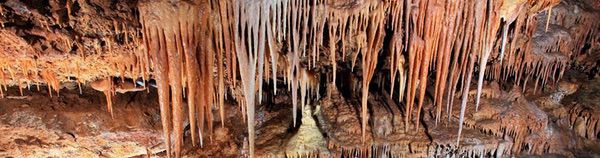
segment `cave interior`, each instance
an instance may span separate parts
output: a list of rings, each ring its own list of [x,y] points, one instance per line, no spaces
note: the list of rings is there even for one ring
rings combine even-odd
[[[0,0],[0,157],[322,157],[600,157],[600,27],[600,1],[596,0],[167,0]]]

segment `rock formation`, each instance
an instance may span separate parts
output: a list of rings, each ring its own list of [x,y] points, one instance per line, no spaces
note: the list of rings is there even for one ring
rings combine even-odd
[[[82,153],[42,153],[44,149],[63,151],[77,151],[95,147],[83,142],[62,140],[65,126],[46,128],[49,118],[36,119],[40,113],[29,113],[21,104],[43,109],[45,103],[33,100],[54,100],[48,103],[91,108],[84,112],[94,115],[105,112],[93,109],[90,105],[105,104],[109,118],[107,124],[116,124],[139,111],[122,110],[134,107],[157,108],[156,118],[151,121],[152,127],[134,127],[162,137],[151,139],[162,143],[145,143],[147,154],[169,157],[201,156],[294,157],[496,157],[553,154],[568,156],[582,156],[582,150],[596,147],[600,138],[600,113],[596,95],[600,66],[600,3],[593,0],[227,0],[167,1],[139,0],[130,1],[66,0],[32,1],[0,0],[0,117],[0,129],[13,135],[39,130],[44,131],[24,138],[0,137],[0,156],[45,156],[72,157]],[[104,155],[105,149],[95,156],[139,156],[138,146],[122,147],[135,154]],[[113,129],[97,129],[134,141],[129,133]],[[30,151],[19,150],[20,141],[40,145]],[[85,140],[117,141],[93,133]],[[81,102],[99,94],[93,90],[103,93],[101,101]],[[53,148],[49,144],[76,145],[75,149]],[[69,108],[59,109],[56,113],[72,113]],[[41,129],[20,126],[30,124]],[[72,118],[57,119],[66,122]]]

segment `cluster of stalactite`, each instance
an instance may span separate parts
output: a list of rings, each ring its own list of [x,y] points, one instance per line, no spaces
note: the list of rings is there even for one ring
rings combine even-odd
[[[465,120],[465,126],[473,129],[477,129],[482,133],[502,138],[509,138],[510,142],[513,146],[505,146],[506,149],[513,153],[526,152],[532,154],[539,154],[551,152],[557,152],[553,149],[563,147],[559,144],[555,144],[551,138],[558,132],[553,132],[553,127],[549,118],[538,106],[542,104],[541,101],[535,103],[528,101],[518,87],[514,87],[509,92],[501,91],[498,83],[488,84],[482,91],[482,100],[486,105],[485,109],[480,109],[478,112],[471,108],[472,118]],[[476,90],[472,90],[469,94],[476,95]],[[543,100],[550,102],[546,97]],[[561,90],[555,93],[563,93]],[[506,108],[512,105],[519,105]]]
[[[600,139],[599,134],[600,136],[600,119],[595,113],[597,114],[597,110],[592,110],[580,105],[576,105],[568,111],[568,115],[565,116],[569,124],[576,134],[580,136],[591,140],[595,140]]]
[[[162,124],[167,150],[170,156],[172,147],[170,138],[174,139],[175,156],[180,158],[183,145],[183,132],[185,116],[189,119],[192,142],[194,146],[198,144],[203,145],[203,138],[212,136],[214,118],[211,111],[214,105],[221,105],[221,119],[223,118],[224,88],[224,52],[222,43],[212,43],[214,39],[220,38],[222,34],[216,34],[215,27],[208,27],[215,25],[209,12],[203,12],[213,7],[204,2],[179,3],[174,7],[167,2],[158,2],[156,3],[141,3],[139,7],[141,14],[140,20],[143,28],[143,41],[147,48],[141,61],[142,65],[152,69],[158,90]],[[218,74],[215,81],[215,68],[217,68]],[[231,53],[227,53],[227,58],[231,59]],[[227,60],[228,64],[236,61]],[[188,114],[183,113],[187,107]],[[184,101],[188,106],[184,108]],[[226,49],[230,49],[228,44]]]
[[[92,84],[97,81],[105,80],[106,78],[97,79],[96,74],[82,74],[81,71],[89,71],[94,68],[88,67],[91,66],[103,65],[95,68],[103,69],[102,71],[98,71],[97,74],[101,74],[101,76],[110,76],[117,75],[130,77],[133,74],[137,75],[137,73],[130,72],[136,68],[126,67],[121,67],[118,61],[112,61],[116,64],[103,64],[99,63],[87,64],[82,64],[88,61],[96,60],[99,58],[92,58],[86,59],[82,57],[73,57],[74,62],[67,61],[50,63],[47,61],[52,61],[55,59],[49,60],[36,60],[24,58],[15,60],[7,58],[8,60],[0,59],[0,68],[3,72],[0,75],[0,86],[4,87],[0,92],[0,97],[3,97],[7,94],[4,94],[8,86],[15,85],[18,87],[22,96],[25,89],[30,90],[36,89],[40,91],[40,86],[46,85],[50,96],[58,95],[62,87],[60,83],[69,82],[77,82],[80,92],[81,90],[81,85],[87,83],[84,81],[94,81],[88,84]],[[57,68],[49,68],[55,65],[62,65],[63,63],[65,67]],[[116,71],[122,73],[111,74],[110,71]],[[129,62],[122,62],[125,66]],[[125,77],[120,78],[125,79]]]
[[[139,6],[142,39],[132,38],[132,43],[142,45],[144,49],[131,54],[133,59],[112,65],[120,74],[105,74],[105,76],[118,76],[122,79],[128,78],[155,79],[158,90],[162,124],[168,155],[171,156],[173,145],[175,156],[180,157],[183,144],[183,132],[185,116],[189,120],[193,145],[202,144],[204,139],[211,136],[214,119],[211,110],[218,109],[223,124],[225,112],[223,107],[228,85],[230,93],[240,90],[242,94],[232,94],[237,99],[248,125],[249,155],[253,157],[255,135],[254,128],[255,105],[263,100],[263,84],[270,81],[276,94],[278,79],[282,78],[292,96],[293,124],[296,125],[298,103],[302,108],[318,97],[320,74],[315,73],[318,63],[325,62],[331,66],[332,75],[326,75],[327,82],[336,83],[338,63],[350,58],[353,70],[357,61],[361,62],[362,87],[361,110],[362,142],[367,139],[369,85],[376,71],[381,56],[388,56],[391,87],[389,95],[406,104],[404,122],[407,131],[411,123],[418,131],[420,123],[413,123],[421,118],[428,82],[434,82],[433,98],[435,109],[435,123],[442,122],[444,108],[449,122],[455,94],[461,95],[457,145],[459,144],[471,82],[477,79],[477,89],[475,107],[478,107],[484,80],[514,81],[525,89],[528,81],[534,80],[535,89],[550,80],[555,81],[561,78],[571,54],[564,53],[581,48],[584,44],[598,39],[590,36],[597,34],[598,23],[589,22],[584,15],[576,21],[586,26],[572,41],[556,40],[546,47],[538,47],[533,37],[538,23],[535,14],[541,11],[551,12],[551,8],[560,1],[554,0],[383,0],[372,0],[359,2],[328,0],[280,0],[276,1],[258,0],[249,1],[241,0],[204,0],[191,2],[186,1],[166,2],[140,1]],[[41,83],[48,83],[48,88],[58,92],[60,80],[54,71],[46,71],[33,75],[26,71],[40,67],[21,60],[24,76],[41,76]],[[12,76],[15,72],[7,65],[0,65],[0,95],[6,88],[7,72]],[[113,81],[110,77],[103,85],[108,104],[108,109],[112,112],[111,96],[114,95]],[[116,32],[123,32],[127,44],[135,34],[114,24]],[[76,61],[72,76],[79,78],[80,66],[85,61]],[[555,21],[566,21],[559,15],[548,14],[546,21],[554,17]],[[114,49],[108,41],[108,50],[101,50],[112,53]],[[323,53],[329,61],[319,59]]]
[[[33,85],[40,92],[40,86],[46,85],[50,96],[58,95],[61,88],[61,83],[68,82],[76,82],[81,93],[81,85],[89,82],[91,84],[96,81],[104,80],[110,76],[118,76],[122,79],[129,78],[141,78],[144,80],[148,79],[151,72],[147,69],[147,65],[142,65],[137,60],[144,59],[136,53],[138,49],[132,45],[140,45],[141,41],[137,37],[141,34],[136,31],[124,26],[124,24],[114,23],[114,31],[124,39],[124,45],[119,45],[112,42],[111,38],[106,38],[102,40],[106,43],[106,46],[101,46],[100,42],[94,43],[88,47],[82,43],[78,43],[67,37],[58,35],[49,35],[44,38],[49,38],[56,41],[56,47],[75,47],[80,48],[68,54],[55,54],[55,52],[40,52],[27,43],[23,38],[17,36],[15,32],[4,29],[0,31],[1,42],[3,47],[0,56],[0,87],[4,87],[0,92],[0,97],[4,97],[6,91],[8,86],[14,85],[18,86],[21,96],[24,89],[32,90]]]
[[[33,59],[33,57],[5,58],[0,58],[0,88],[0,98],[4,97],[8,86],[15,85],[19,88],[20,95],[24,96],[24,90],[34,90],[41,91],[41,86],[46,85],[49,97],[60,96],[60,91],[63,87],[60,83],[69,82],[77,82],[80,94],[82,91],[81,84],[87,84],[95,89],[103,92],[106,96],[107,108],[111,115],[114,116],[112,106],[112,98],[117,92],[122,93],[129,91],[138,91],[146,88],[131,84],[123,88],[126,78],[141,78],[148,79],[150,74],[148,69],[143,74],[140,65],[134,64],[137,59],[143,59],[137,57],[133,54],[113,54],[112,53],[102,54],[96,53],[86,57],[80,53],[74,56],[69,58],[71,60],[58,60],[54,58],[49,58]],[[119,86],[115,86],[114,81],[112,76],[120,76]],[[95,73],[89,74],[82,72],[89,72],[95,70]],[[108,76],[98,78],[98,76]]]
[[[538,21],[535,16],[528,16],[529,12],[518,11],[515,17],[509,18],[514,24],[514,29],[509,29],[510,23],[504,23],[503,30],[502,42],[500,50],[501,54],[499,64],[495,64],[488,73],[489,77],[495,80],[502,81],[507,81],[512,80],[516,81],[516,85],[522,86],[525,90],[528,81],[532,80],[534,83],[534,93],[538,90],[538,85],[543,85],[549,80],[556,82],[561,78],[568,65],[568,60],[571,50],[568,50],[571,44],[567,36],[561,41],[561,34],[556,38],[544,38],[536,39],[533,35],[536,31],[538,25]],[[512,31],[512,39],[510,39],[510,48],[506,46],[509,39],[507,34]],[[520,40],[521,36],[523,38],[531,38],[528,40]],[[517,43],[522,41],[522,46]],[[550,6],[547,10],[551,10]]]
[[[492,119],[500,121],[496,124],[484,124],[477,127],[482,130],[482,132],[494,135],[500,137],[504,137],[508,136],[512,138],[512,143],[514,144],[511,149],[514,154],[523,151],[524,146],[529,145],[529,150],[533,148],[540,148],[548,143],[547,140],[543,139],[535,142],[527,142],[529,136],[535,133],[543,135],[548,125],[548,119],[546,115],[543,115],[543,111],[536,111],[535,105],[529,102],[515,89],[505,96],[511,96],[502,99],[509,101],[509,104],[522,105],[510,111],[502,114],[504,115],[494,115]],[[540,154],[545,151],[530,151],[532,153]],[[514,124],[526,124],[526,126],[514,126]]]
[[[390,79],[391,83],[399,82],[399,101],[406,101],[405,124],[419,119],[424,102],[429,72],[435,70],[434,99],[436,122],[441,122],[444,104],[450,115],[455,92],[461,91],[462,99],[457,144],[460,138],[472,78],[477,77],[477,93],[475,106],[478,107],[484,77],[508,80],[509,76],[514,76],[518,84],[526,84],[530,77],[536,77],[534,85],[543,84],[549,79],[558,80],[566,67],[566,60],[559,58],[548,59],[547,51],[561,48],[548,48],[546,52],[533,51],[534,39],[519,43],[520,36],[532,37],[537,25],[533,14],[555,5],[559,1],[478,1],[474,0],[460,1],[438,0],[404,1],[371,1],[350,5],[341,2],[329,1],[282,0],[278,1],[224,1],[178,2],[173,7],[163,3],[141,3],[140,8],[143,31],[147,54],[139,56],[144,72],[149,72],[151,67],[158,85],[163,125],[168,148],[171,154],[169,133],[174,133],[176,157],[180,153],[183,139],[183,96],[187,98],[193,143],[197,143],[196,138],[202,139],[204,134],[210,135],[213,117],[210,112],[214,105],[218,105],[223,119],[223,101],[225,94],[224,84],[236,85],[238,71],[242,82],[243,100],[238,100],[248,125],[249,154],[253,156],[255,135],[254,128],[255,103],[262,101],[263,83],[270,78],[275,92],[277,91],[277,80],[281,71],[292,97],[294,126],[298,105],[306,106],[313,95],[307,91],[319,88],[315,75],[310,73],[319,61],[320,54],[328,54],[333,75],[329,76],[328,82],[336,82],[337,62],[350,55],[353,68],[357,60],[362,61],[362,89],[361,110],[362,140],[365,140],[368,111],[369,84],[375,72],[379,55],[386,51],[390,57]],[[488,63],[501,62],[488,69]],[[383,41],[386,36],[392,37],[389,42]],[[329,47],[323,53],[320,46]],[[391,97],[396,87],[392,86]],[[417,131],[420,123],[415,123]]]
[[[12,33],[1,29],[0,34],[3,40],[0,40],[0,44],[7,47],[2,48],[0,55],[5,56],[2,58],[0,58],[0,98],[4,98],[5,94],[9,85],[18,85],[20,89],[20,93],[22,94],[23,85],[19,83],[23,82],[28,87],[33,84],[29,74],[31,72],[31,76],[40,76],[40,74],[38,71],[30,71],[31,68],[35,68],[36,64],[33,60],[28,60],[27,58],[35,55],[33,49],[27,45],[25,41]],[[45,75],[45,78],[56,78],[50,72],[40,73]],[[48,84],[48,85],[56,86],[56,81],[53,82]],[[16,61],[14,59],[20,57],[24,59]],[[15,66],[22,67],[20,70],[13,66]],[[12,81],[14,83],[9,83]]]

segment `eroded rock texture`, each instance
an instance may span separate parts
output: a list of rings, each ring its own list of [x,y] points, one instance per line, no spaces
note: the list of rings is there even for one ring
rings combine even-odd
[[[0,0],[0,132],[8,134],[0,135],[0,156],[21,157],[130,157],[134,156],[191,157],[498,157],[558,155],[568,157],[599,156],[600,110],[598,102],[600,63],[600,3],[594,0],[230,0],[165,1],[145,0],[119,1],[92,0]]]
[[[101,94],[85,87],[83,96],[79,94],[75,83],[70,90],[66,88],[62,90],[62,96],[50,98],[46,92],[25,92],[24,96],[20,96],[16,88],[10,88],[8,96],[2,100],[0,108],[0,149],[0,156],[15,157],[124,157],[142,156],[149,154],[158,154],[165,151],[164,143],[159,131],[160,114],[155,102],[147,99],[157,96],[154,94],[140,93],[124,95],[117,97],[115,112],[119,119],[112,119],[103,107],[106,103]]]

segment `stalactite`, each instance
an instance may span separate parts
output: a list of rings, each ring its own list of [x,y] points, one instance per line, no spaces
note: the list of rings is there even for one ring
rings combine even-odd
[[[221,122],[221,126],[224,127],[225,125],[225,113],[224,108],[225,90],[224,73],[223,60],[224,62],[223,55],[222,51],[224,50],[220,49],[217,54],[218,54],[217,66],[218,68],[218,88],[217,92],[219,109],[220,118]],[[220,40],[217,40],[217,42],[220,42]]]
[[[366,47],[361,51],[362,55],[362,66],[363,68],[362,73],[363,77],[362,88],[362,110],[361,108],[362,116],[362,138],[363,144],[367,133],[366,129],[368,118],[368,113],[367,102],[369,90],[369,84],[374,74],[377,63],[378,57],[379,52],[382,46],[382,42],[384,34],[383,8],[376,8],[373,13],[369,18],[369,25],[366,34]]]
[[[291,13],[291,21],[289,24],[290,32],[291,36],[288,36],[289,44],[289,51],[291,51],[291,55],[288,57],[291,65],[288,68],[288,82],[291,87],[292,99],[293,126],[295,127],[296,125],[298,97],[298,79],[297,75],[301,74],[299,73],[300,58],[300,52],[299,47],[301,47],[300,42],[300,24],[302,19],[298,10],[302,8],[297,0],[292,0],[291,4],[289,4],[291,9],[289,10]]]
[[[214,69],[215,60],[216,56],[214,54],[216,50],[214,43],[208,41],[215,38],[214,30],[212,27],[208,27],[208,28],[204,37],[206,43],[202,44],[206,46],[204,50],[205,60],[201,61],[206,61],[204,65],[205,69],[205,75],[204,82],[208,85],[205,88],[204,92],[208,92],[204,94],[206,99],[204,108],[206,112],[206,119],[205,123],[207,124],[207,128],[209,137],[212,141],[213,125],[214,117],[212,111],[213,105],[217,105],[216,96],[215,98],[216,90],[214,80],[214,73],[215,67]],[[204,24],[211,26],[213,25],[211,19],[204,19],[207,20]]]
[[[501,64],[504,58],[504,56],[506,45],[507,39],[506,39],[508,35],[508,31],[510,23],[509,22],[505,20],[505,22],[503,26],[502,33],[502,41],[500,57],[500,60]]]
[[[441,34],[439,46],[440,51],[437,58],[436,69],[438,70],[436,74],[436,79],[434,95],[435,96],[434,103],[437,107],[436,116],[436,124],[441,120],[442,107],[444,92],[447,84],[449,73],[449,68],[452,48],[457,37],[455,34],[457,28],[456,25],[456,16],[452,16],[451,18],[447,18],[444,22],[445,26],[443,26]],[[458,14],[459,10],[458,11],[459,2],[446,2],[446,12],[452,14]]]
[[[459,145],[460,141],[461,132],[463,127],[464,117],[467,102],[468,98],[468,93],[470,85],[475,62],[475,54],[471,53],[469,58],[468,71],[465,73],[463,73],[463,81],[462,95],[461,108],[459,122],[459,126],[457,142],[457,146]],[[474,14],[475,21],[473,25],[474,33],[474,39],[478,41],[485,39],[484,36],[486,26],[485,24],[485,20],[481,18],[486,17],[484,12],[488,6],[487,7],[487,2],[481,1],[476,1],[472,6],[475,11],[473,12]],[[472,52],[481,52],[483,47],[480,43],[474,41],[474,45],[469,46]],[[478,96],[480,95],[480,91],[478,87]]]
[[[404,89],[404,85],[403,81],[406,77],[404,74],[404,69],[405,59],[402,53],[405,47],[401,32],[409,30],[402,30],[402,23],[404,20],[404,2],[392,1],[390,9],[391,15],[391,25],[392,29],[397,33],[393,34],[390,43],[390,49],[389,47],[390,55],[390,79],[391,83],[390,90],[390,96],[392,96],[395,88],[395,79],[398,72],[399,74],[399,84],[400,82],[399,89],[399,101],[401,101],[403,97]]]
[[[466,81],[464,81],[465,87],[464,85],[462,96],[461,106],[459,122],[459,127],[457,139],[457,146],[459,146],[461,133],[463,126],[465,112],[466,106],[468,99],[468,90],[470,86],[472,71],[473,73],[475,59],[475,55],[471,54],[470,56],[468,69],[469,69],[465,75],[466,75]]]
[[[392,96],[394,92],[395,88],[396,78],[397,74],[399,78],[399,98],[401,99],[403,98],[405,82],[404,81],[406,78],[404,71],[405,71],[404,65],[405,63],[405,59],[402,53],[403,48],[402,43],[400,34],[395,34],[390,43],[390,77],[391,84],[390,87],[390,96]]]
[[[159,99],[158,97],[161,113],[161,119],[165,142],[166,140],[167,151],[167,155],[169,158],[172,153],[171,150],[171,129],[172,131],[170,120],[171,122],[171,110],[169,101],[170,96],[169,91],[170,91],[169,82],[168,72],[169,66],[168,68],[167,52],[165,47],[164,38],[164,33],[158,28],[151,28],[153,32],[150,33],[150,39],[156,38],[151,44],[148,49],[150,54],[152,52],[157,54],[153,55],[154,71],[155,72],[158,89]]]
[[[493,7],[499,7],[492,1],[488,1],[488,6],[486,6],[488,9],[485,21],[484,36],[483,34],[481,49],[482,53],[480,57],[479,66],[480,70],[479,71],[479,79],[477,84],[478,94],[477,92],[475,107],[476,105],[476,110],[478,109],[481,96],[481,91],[482,87],[488,60],[492,50],[493,45],[495,42],[496,33],[498,29],[499,23],[500,23],[498,15],[491,10],[498,10]]]
[[[424,44],[423,40],[419,37],[415,36],[413,36],[410,43],[411,45],[408,51],[409,53],[409,69],[407,90],[408,92],[406,96],[405,121],[406,128],[405,131],[408,131],[409,127],[409,121],[411,118],[412,109],[414,105],[414,98],[416,94],[417,87],[417,77],[418,71],[421,69],[416,68],[419,63],[417,61],[416,56],[423,48]]]
[[[188,108],[188,116],[190,124],[191,132],[192,141],[192,145],[195,146],[197,141],[196,140],[198,137],[196,131],[197,127],[196,118],[196,107],[198,103],[197,92],[199,86],[197,84],[199,81],[199,77],[196,70],[198,70],[199,64],[197,60],[197,55],[195,52],[198,46],[191,41],[196,39],[193,32],[195,25],[195,23],[190,24],[186,22],[182,27],[180,24],[180,29],[186,31],[180,35],[180,41],[189,43],[192,45],[183,44],[182,49],[185,59],[186,68],[185,70],[187,82],[188,90],[187,100]]]
[[[105,79],[101,79],[90,83],[90,86],[94,89],[103,92],[103,93],[105,96],[107,104],[107,110],[110,114],[112,119],[113,118],[114,120],[114,114],[113,110],[112,97],[115,91],[113,82],[112,77],[106,77]]]
[[[165,36],[164,42],[165,44],[165,49],[169,51],[168,55],[169,79],[171,94],[172,108],[173,124],[172,122],[173,127],[175,142],[175,153],[176,157],[180,157],[180,152],[183,146],[182,142],[183,138],[183,116],[182,87],[181,70],[182,56],[181,51],[177,49],[179,43],[174,32],[166,32],[172,30],[163,30],[162,34]],[[167,37],[172,35],[174,37]]]
[[[548,26],[549,28],[550,21],[552,10],[552,6],[550,6],[547,11],[547,17],[545,27],[545,32],[549,31],[548,30]]]
[[[336,30],[334,26],[330,26],[329,29],[329,42],[328,46],[329,46],[330,61],[333,68],[332,69],[332,79],[331,83],[335,83],[337,75],[337,62],[336,57],[335,34]],[[330,25],[332,25],[331,22]]]
[[[47,83],[48,91],[49,94],[52,98],[52,90],[54,90],[58,96],[60,95],[59,91],[60,89],[60,85],[59,81],[56,77],[56,74],[53,72],[49,71],[45,70],[47,71],[43,71],[39,74],[41,75],[43,80]],[[15,79],[14,75],[10,75],[14,77],[10,77]],[[9,68],[8,70],[10,72],[11,72]]]
[[[255,147],[254,143],[255,137],[254,116],[255,108],[255,97],[257,88],[255,86],[257,81],[256,76],[258,70],[265,67],[262,65],[256,65],[260,63],[265,64],[261,61],[264,60],[264,37],[266,33],[265,28],[266,27],[267,15],[266,11],[258,12],[260,10],[250,9],[254,7],[264,7],[268,5],[264,0],[257,4],[234,3],[234,17],[241,20],[234,22],[234,30],[239,30],[238,27],[241,27],[241,32],[234,31],[234,35],[236,43],[237,60],[239,61],[240,66],[244,66],[246,68],[240,68],[240,74],[244,91],[245,102],[247,109],[246,109],[248,129],[249,139],[249,156],[254,158],[254,153]],[[260,15],[258,19],[250,18],[246,16],[248,13],[252,15]],[[249,32],[248,34],[250,38],[244,38],[246,28]],[[263,41],[259,41],[260,38]],[[250,44],[247,47],[246,44]]]
[[[279,56],[275,49],[276,42],[273,33],[276,29],[274,29],[272,25],[266,27],[267,35],[266,39],[268,43],[270,59],[271,61],[271,66],[272,76],[271,74],[273,89],[273,94],[277,95],[277,65]],[[270,23],[274,23],[277,21],[270,21]]]
[[[165,15],[158,16],[151,14],[147,16],[142,16],[141,21],[144,32],[144,39],[149,55],[139,55],[152,57],[153,68],[159,91],[159,98],[164,136],[167,142],[168,156],[171,156],[170,134],[174,135],[175,156],[180,157],[183,141],[183,130],[184,116],[188,115],[192,130],[192,145],[196,144],[196,138],[200,138],[200,143],[202,147],[205,134],[211,137],[213,126],[212,106],[217,104],[222,111],[224,95],[224,69],[221,65],[225,62],[222,53],[228,49],[231,43],[219,41],[212,43],[209,39],[216,39],[222,35],[215,33],[217,29],[208,26],[215,26],[207,15],[200,19],[190,18],[180,15],[199,15],[199,10],[209,8],[204,2],[191,3],[183,2],[178,3],[177,7],[189,9],[169,10],[168,4],[158,2],[141,5],[142,11],[147,11],[146,8],[157,8],[167,10]],[[183,113],[183,97],[187,98],[188,108],[188,114]],[[213,82],[215,58],[217,59],[217,82]],[[168,20],[170,23],[156,23],[162,20]],[[231,69],[231,63],[227,63],[227,68]],[[224,34],[224,40],[230,37]],[[170,14],[174,16],[179,18],[171,18]],[[172,100],[172,106],[168,105]],[[218,51],[217,56],[213,53]],[[225,118],[221,117],[222,123]],[[224,15],[223,20],[227,20]],[[224,111],[219,114],[224,115]]]
[[[418,53],[423,53],[422,58],[420,62],[422,63],[420,72],[419,87],[419,97],[416,120],[417,118],[416,128],[418,131],[420,123],[419,123],[422,106],[424,101],[427,83],[427,78],[429,71],[430,62],[432,61],[433,54],[438,51],[437,49],[441,31],[442,28],[438,21],[441,21],[443,13],[441,12],[442,10],[440,4],[434,3],[429,3],[429,5],[425,7],[429,15],[430,13],[432,18],[427,18],[424,23],[424,30],[417,30],[417,35],[421,31],[426,31],[421,35],[423,35],[425,44],[423,52]]]

